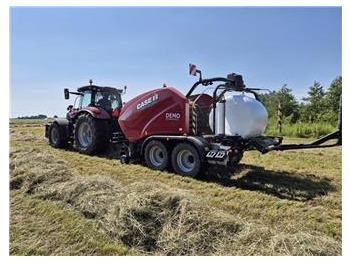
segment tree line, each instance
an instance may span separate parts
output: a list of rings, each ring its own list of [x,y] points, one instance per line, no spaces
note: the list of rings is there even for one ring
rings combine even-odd
[[[37,115],[27,116],[21,117],[17,117],[17,119],[46,119],[47,117],[47,115],[41,114]]]
[[[265,105],[269,115],[269,122],[276,122],[278,112],[279,110],[283,124],[294,124],[299,122],[304,123],[316,123],[323,124],[321,123],[329,124],[336,126],[338,119],[339,98],[342,93],[342,76],[337,76],[326,90],[317,80],[310,86],[306,97],[301,98],[301,101],[297,101],[296,97],[292,93],[292,89],[288,88],[285,83],[279,90],[264,94],[260,94],[259,97],[260,101]]]

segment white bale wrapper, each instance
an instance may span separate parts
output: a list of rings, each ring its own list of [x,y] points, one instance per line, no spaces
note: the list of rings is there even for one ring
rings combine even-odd
[[[264,106],[260,102],[253,98],[242,94],[238,95],[231,94],[229,95],[225,95],[226,102],[224,108],[217,103],[216,114],[215,119],[216,122],[215,135],[222,134],[222,128],[217,128],[221,125],[217,121],[223,118],[222,114],[225,114],[225,135],[233,136],[238,135],[244,138],[247,138],[259,136],[263,134],[266,128],[268,116],[267,112]],[[212,130],[213,130],[213,110],[212,110],[209,117],[209,123]]]

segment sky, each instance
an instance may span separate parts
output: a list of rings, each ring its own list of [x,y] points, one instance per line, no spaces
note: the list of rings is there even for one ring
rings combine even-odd
[[[87,85],[90,78],[96,85],[121,87],[128,86],[127,92],[123,97],[124,102],[143,92],[160,87],[165,83],[178,89],[185,94],[198,78],[188,75],[188,63],[195,63],[202,72],[204,78],[223,76],[235,72],[243,75],[246,86],[265,88],[276,90],[285,84],[292,89],[294,95],[299,99],[307,95],[308,88],[317,80],[327,89],[333,79],[342,74],[342,7],[146,7],[10,7],[10,117],[26,116],[42,114],[64,116],[68,105],[74,103],[74,99],[64,100],[63,88],[67,87],[74,91],[77,87]]]

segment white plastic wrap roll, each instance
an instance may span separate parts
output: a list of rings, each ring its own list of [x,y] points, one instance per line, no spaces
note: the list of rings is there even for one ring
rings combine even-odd
[[[218,105],[221,103],[217,103],[216,116],[216,121],[222,119],[221,112],[225,111],[225,135],[238,135],[244,138],[254,137],[259,136],[263,134],[266,128],[268,115],[266,110],[264,106],[258,101],[248,96],[244,95],[234,95],[225,95],[226,101],[225,106],[225,110],[218,110]],[[212,130],[213,130],[213,110],[212,110],[209,117],[209,123]],[[219,123],[217,121],[216,126],[216,135],[222,133],[217,127],[219,127]]]

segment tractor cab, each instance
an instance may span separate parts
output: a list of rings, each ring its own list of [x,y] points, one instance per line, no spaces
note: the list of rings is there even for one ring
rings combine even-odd
[[[118,116],[120,111],[122,107],[122,103],[121,94],[125,92],[126,87],[124,87],[124,90],[111,87],[105,87],[93,85],[90,79],[90,85],[81,87],[77,89],[77,92],[71,92],[67,89],[68,88],[64,89],[65,99],[69,99],[69,94],[73,94],[77,96],[73,105],[68,106],[67,119],[73,119],[82,111],[88,111],[94,115],[100,115],[105,117],[103,118],[114,116],[112,117]]]

